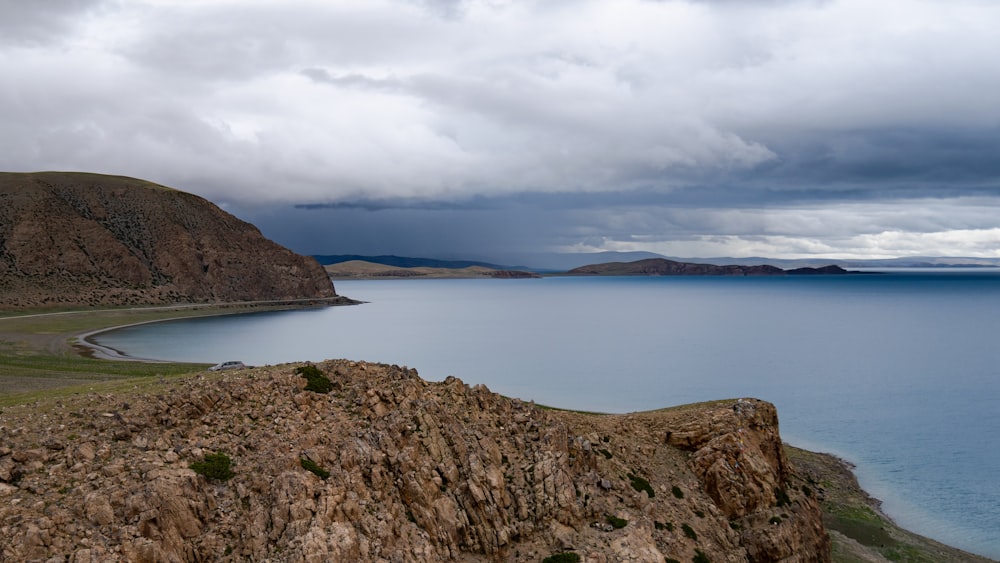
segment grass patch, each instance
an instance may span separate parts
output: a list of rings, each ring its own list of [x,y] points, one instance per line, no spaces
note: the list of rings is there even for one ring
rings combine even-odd
[[[613,528],[618,529],[624,528],[629,522],[625,519],[620,518],[610,515],[606,515],[606,520]]]
[[[307,365],[296,368],[295,372],[308,380],[305,390],[324,394],[330,392],[333,388],[333,384],[329,378],[324,375],[322,371],[312,365]]]
[[[863,545],[880,548],[897,548],[898,542],[886,531],[885,522],[878,518],[874,520],[864,519],[857,519],[847,516],[835,516],[827,514],[824,518],[824,523],[828,528],[839,532]]]
[[[233,477],[235,474],[231,469],[232,461],[225,453],[216,453],[214,454],[206,454],[203,461],[190,463],[189,467],[195,472],[209,479],[220,481],[225,481]]]
[[[323,480],[326,480],[330,475],[329,471],[325,470],[313,461],[307,458],[300,458],[300,466],[316,475]]]
[[[641,491],[645,491],[650,499],[655,497],[655,493],[649,482],[645,479],[639,476],[630,473],[628,476],[632,488],[638,492]]]

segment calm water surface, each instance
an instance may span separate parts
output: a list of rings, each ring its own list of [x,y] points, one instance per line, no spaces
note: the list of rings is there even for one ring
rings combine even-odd
[[[236,359],[256,365],[346,357],[415,367],[425,379],[440,380],[452,374],[471,384],[483,383],[496,392],[559,407],[610,412],[628,412],[719,398],[753,396],[777,404],[783,437],[794,445],[837,454],[855,463],[862,483],[900,524],[938,540],[1000,559],[1000,290],[1000,271],[900,272],[882,275],[769,278],[552,278],[533,280],[337,281],[338,293],[370,302],[361,306],[197,319],[155,324],[102,334],[96,341],[139,357],[208,362]]]

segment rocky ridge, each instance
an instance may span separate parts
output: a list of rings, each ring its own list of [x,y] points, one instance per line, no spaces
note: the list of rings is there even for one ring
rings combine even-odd
[[[35,307],[220,302],[333,298],[337,296],[327,274],[314,259],[303,257],[265,238],[256,227],[240,220],[200,197],[137,179],[84,173],[43,172],[35,173],[0,173],[0,309]]]
[[[406,367],[337,360],[315,365],[332,380],[331,393],[310,392],[294,364],[221,373],[206,372],[176,380],[138,383],[132,392],[111,394],[92,392],[7,408],[0,415],[0,561],[538,561],[557,552],[572,551],[588,562],[633,561],[830,561],[830,544],[815,497],[795,473],[782,448],[774,405],[753,399],[731,400],[631,415],[598,415],[543,409],[451,378],[431,384]],[[219,451],[233,460],[232,479],[209,480],[189,466]]]

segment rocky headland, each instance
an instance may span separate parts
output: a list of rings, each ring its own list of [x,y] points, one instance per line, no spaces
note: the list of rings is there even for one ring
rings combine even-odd
[[[113,393],[87,392],[5,408],[0,415],[0,561],[538,561],[562,552],[578,555],[582,561],[830,561],[830,544],[814,489],[796,474],[782,447],[774,406],[754,399],[732,400],[631,415],[597,415],[545,409],[449,378],[439,383],[426,382],[408,368],[339,360],[313,366],[285,365],[137,383],[134,391]],[[204,471],[220,454],[232,467],[221,474]],[[304,370],[330,379],[324,386],[298,373]]]
[[[325,271],[313,258],[303,257],[265,238],[255,226],[240,220],[198,196],[133,178],[69,172],[43,172],[35,173],[0,173],[0,310],[53,307],[222,302],[336,298],[336,292]]]

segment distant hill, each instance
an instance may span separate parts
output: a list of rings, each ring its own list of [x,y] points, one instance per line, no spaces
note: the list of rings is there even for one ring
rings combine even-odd
[[[402,268],[425,268],[458,269],[476,267],[488,268],[494,270],[530,270],[522,266],[505,266],[481,261],[463,260],[447,260],[411,257],[404,257],[392,255],[369,256],[361,255],[316,255],[312,256],[322,265],[326,266],[353,261],[358,261]]]
[[[535,273],[518,270],[501,270],[477,265],[460,268],[408,267],[399,267],[359,260],[354,260],[323,266],[329,275],[336,279],[377,279],[400,278],[470,278],[474,279],[489,278],[536,278],[541,276]]]
[[[61,306],[308,299],[337,297],[331,282],[317,261],[299,255],[265,238],[256,227],[227,213],[201,197],[134,178],[70,172],[41,172],[37,173],[0,173],[0,309]]]
[[[773,276],[796,275],[831,275],[850,273],[836,265],[830,265],[820,268],[802,268],[786,270],[770,265],[720,265],[672,261],[660,257],[630,262],[615,262],[589,265],[570,270],[565,274],[572,276]]]

